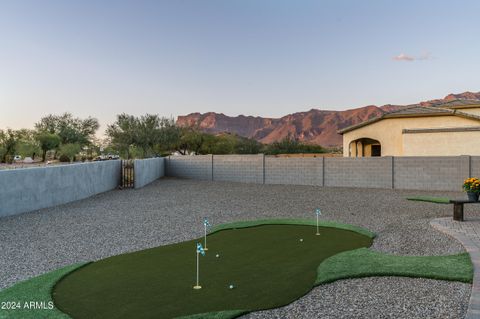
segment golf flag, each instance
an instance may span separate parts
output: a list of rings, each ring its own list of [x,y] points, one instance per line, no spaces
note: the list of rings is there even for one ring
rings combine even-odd
[[[205,252],[201,243],[197,243],[197,253],[199,253],[203,255],[204,256],[205,256]]]
[[[206,217],[204,220],[204,226],[207,227],[211,227],[211,225]]]
[[[318,207],[316,210],[316,215],[319,216],[321,215],[321,211]]]

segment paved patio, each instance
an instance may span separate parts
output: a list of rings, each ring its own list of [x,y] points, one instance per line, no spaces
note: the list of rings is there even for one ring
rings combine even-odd
[[[471,217],[462,222],[455,221],[451,218],[438,218],[431,221],[431,225],[435,228],[451,236],[462,243],[462,244],[470,255],[474,268],[474,276],[471,295],[467,312],[465,319],[469,319],[480,318],[480,218],[476,217]]]
[[[165,177],[140,190],[116,190],[64,205],[0,219],[0,290],[17,282],[75,262],[95,260],[122,253],[201,237],[203,230],[202,219],[207,217],[215,224],[241,220],[282,217],[314,218],[314,209],[321,206],[324,219],[349,223],[365,227],[377,233],[372,249],[400,255],[445,255],[465,251],[458,241],[430,226],[431,219],[451,216],[452,206],[428,203],[407,201],[406,196],[423,195],[458,197],[463,193],[385,190],[381,189],[327,188],[304,186],[267,185],[185,180]],[[463,283],[414,278],[388,277],[374,277],[365,279],[343,280],[317,287],[304,297],[285,307],[251,314],[251,318],[437,318],[463,318],[467,311],[472,285]],[[480,216],[474,209],[466,208],[466,216]]]

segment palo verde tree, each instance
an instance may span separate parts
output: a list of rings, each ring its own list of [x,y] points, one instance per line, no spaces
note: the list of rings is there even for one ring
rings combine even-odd
[[[59,136],[62,144],[77,144],[81,146],[89,145],[99,127],[99,121],[95,118],[89,117],[85,119],[78,118],[69,113],[65,113],[61,115],[53,115],[51,114],[41,119],[35,126],[38,132],[47,132],[51,134],[55,134]]]
[[[15,149],[16,155],[20,155],[24,157],[31,157],[34,161],[36,156],[41,152],[40,146],[38,142],[35,137],[36,133],[34,130],[26,129],[21,129],[16,131],[18,140]]]
[[[130,157],[130,149],[135,143],[138,138],[137,136],[138,132],[138,120],[135,116],[126,114],[118,114],[116,121],[112,124],[107,126],[106,134],[108,137],[110,143],[113,147],[121,152],[126,154],[127,159],[131,158]]]
[[[76,117],[69,113],[65,113],[61,115],[53,115],[51,114],[42,118],[35,126],[39,142],[43,143],[42,150],[44,152],[43,157],[44,158],[47,151],[53,148],[56,150],[63,145],[69,144],[78,145],[68,149],[81,149],[82,147],[91,145],[95,134],[99,127],[98,119],[90,117],[83,119]],[[60,143],[57,146],[57,141],[55,135],[60,139]]]
[[[179,144],[179,140],[181,135],[173,120],[156,115],[148,114],[138,117],[126,114],[120,114],[114,123],[108,126],[106,132],[111,146],[123,153],[130,159],[133,150],[137,149],[142,151],[144,158],[155,154],[173,150],[177,148]]]
[[[35,135],[35,139],[38,141],[40,148],[42,151],[42,161],[46,161],[46,155],[48,151],[53,150],[58,148],[61,142],[61,138],[56,134],[47,132],[40,132]]]

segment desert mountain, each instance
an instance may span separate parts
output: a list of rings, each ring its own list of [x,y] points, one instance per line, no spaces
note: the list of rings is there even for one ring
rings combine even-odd
[[[295,113],[278,118],[266,118],[240,115],[235,117],[227,116],[222,113],[193,113],[178,117],[177,124],[181,126],[195,126],[205,132],[214,133],[228,132],[255,139],[263,143],[271,143],[282,139],[290,135],[304,142],[328,146],[340,146],[343,138],[336,132],[342,128],[356,124],[388,112],[411,106],[393,105],[389,105],[378,107],[373,105],[342,111],[312,109],[308,111]],[[457,100],[480,100],[480,93],[465,92],[460,94],[449,94],[444,98],[418,103],[423,106],[437,106]]]

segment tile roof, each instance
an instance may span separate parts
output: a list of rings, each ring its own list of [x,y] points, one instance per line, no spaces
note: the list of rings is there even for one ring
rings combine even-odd
[[[338,130],[339,135],[356,129],[379,121],[383,119],[390,118],[412,117],[419,116],[438,116],[449,115],[462,117],[476,120],[480,121],[480,116],[475,115],[455,110],[454,108],[448,108],[451,107],[478,105],[480,108],[480,101],[468,100],[461,100],[464,102],[468,101],[468,103],[460,104],[457,103],[453,104],[446,105],[446,103],[442,104],[442,107],[438,106],[422,106],[417,104],[394,111],[385,113],[378,117]],[[453,102],[457,102],[460,100],[455,100]]]
[[[453,113],[453,111],[449,109],[445,109],[436,107],[430,107],[415,105],[415,106],[404,108],[396,111],[390,112],[384,114],[383,117],[387,117],[403,115],[408,115],[429,114],[444,114],[449,115]]]

